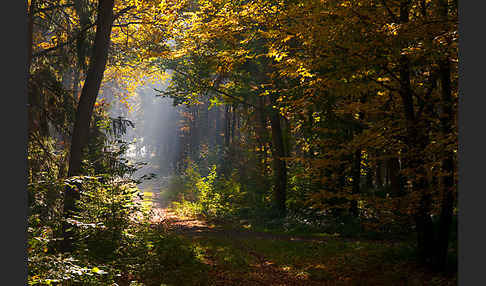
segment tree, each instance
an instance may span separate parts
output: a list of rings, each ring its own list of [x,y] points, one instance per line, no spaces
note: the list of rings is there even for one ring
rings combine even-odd
[[[69,166],[68,176],[75,176],[81,174],[81,166],[83,150],[87,143],[92,113],[100,87],[107,61],[113,18],[113,14],[114,0],[99,0],[97,16],[96,34],[88,70],[86,79],[82,89],[78,105],[71,143]],[[65,217],[70,217],[75,209],[75,202],[79,197],[79,192],[73,188],[67,188],[64,200],[64,211]],[[67,229],[64,232],[65,250],[69,249],[71,243]]]

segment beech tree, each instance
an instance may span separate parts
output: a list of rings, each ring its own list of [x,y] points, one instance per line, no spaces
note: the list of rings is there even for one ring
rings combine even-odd
[[[91,119],[95,102],[98,94],[107,62],[111,31],[113,22],[113,14],[114,0],[99,0],[97,15],[96,34],[85,82],[82,89],[78,104],[72,135],[69,164],[68,176],[75,176],[81,174],[81,165],[83,150],[87,143]],[[70,217],[75,208],[75,202],[79,197],[79,190],[72,188],[67,188],[64,200],[64,209],[65,217]],[[71,241],[66,227],[64,234],[64,248],[69,249]]]

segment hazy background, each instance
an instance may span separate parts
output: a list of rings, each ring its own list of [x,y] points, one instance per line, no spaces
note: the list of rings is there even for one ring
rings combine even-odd
[[[145,192],[153,192],[157,193],[166,186],[170,177],[174,172],[178,154],[180,149],[179,143],[180,123],[181,117],[179,113],[182,107],[177,107],[173,106],[173,99],[159,96],[160,92],[155,90],[164,90],[168,84],[168,81],[157,84],[147,84],[136,89],[135,94],[127,100],[130,109],[122,102],[108,93],[104,93],[111,104],[110,109],[110,116],[116,118],[120,116],[129,120],[134,123],[135,127],[127,129],[127,133],[121,139],[131,143],[126,156],[132,163],[143,162],[147,164],[135,173],[136,178],[146,175],[155,174],[155,178],[138,185]]]

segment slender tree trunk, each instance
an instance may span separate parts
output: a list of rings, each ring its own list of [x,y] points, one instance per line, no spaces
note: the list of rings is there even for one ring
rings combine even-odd
[[[362,154],[362,150],[359,146],[355,151],[353,155],[352,162],[353,166],[352,171],[352,176],[353,180],[352,185],[352,193],[357,196],[361,191],[360,187],[361,179],[361,170]],[[350,210],[351,214],[355,217],[359,217],[358,200],[351,200],[351,206]],[[356,136],[362,132],[363,128],[360,121],[357,121],[355,129],[351,131],[353,135],[351,136]],[[363,112],[358,112],[358,120],[362,120],[366,114]],[[360,99],[361,104],[366,102],[366,93]]]
[[[446,266],[448,247],[452,222],[454,198],[454,156],[453,152],[448,150],[442,162],[442,169],[445,174],[442,179],[442,199],[440,216],[439,221],[438,237],[436,253],[436,267],[440,270],[444,270]],[[443,134],[446,136],[454,132],[452,125],[454,116],[453,109],[453,101],[451,91],[451,70],[449,57],[447,55],[440,61],[440,71],[441,91],[443,106],[440,120]],[[442,19],[448,20],[448,0],[438,0]]]
[[[71,143],[69,167],[68,176],[75,176],[81,174],[81,165],[83,149],[87,143],[91,119],[94,106],[100,87],[107,60],[113,19],[113,14],[114,0],[99,0],[95,40],[86,79],[81,94],[78,105]],[[65,195],[64,204],[64,217],[70,217],[75,208],[75,202],[79,197],[79,192],[71,188],[68,188]],[[64,228],[64,250],[70,250],[72,243],[69,238],[70,234]]]
[[[221,134],[225,133],[223,132],[222,121],[223,123],[221,108],[220,106],[216,106],[214,109],[215,124],[216,134],[215,144],[219,147],[218,148],[222,146],[223,144],[223,138]]]
[[[197,161],[199,158],[199,154],[200,136],[199,127],[200,117],[199,108],[197,105],[193,107],[193,118],[191,122],[191,157],[193,161]]]
[[[231,143],[233,144],[235,143],[236,127],[236,107],[234,104],[232,107],[232,112],[231,129]]]
[[[454,156],[452,151],[446,151],[445,159],[442,162],[442,170],[446,173],[442,180],[442,199],[440,216],[439,221],[439,231],[438,233],[436,266],[441,270],[445,269],[446,264],[449,240],[452,221],[454,197]],[[449,134],[453,132],[450,117],[453,116],[450,86],[450,70],[447,63],[443,63],[441,67],[442,95],[444,103],[444,113],[441,120],[444,135]]]
[[[353,180],[352,187],[352,193],[355,194],[359,194],[360,192],[360,184],[361,170],[360,172],[361,166],[361,149],[359,149],[354,152],[353,157],[353,167],[352,176]],[[358,201],[356,200],[352,200],[351,202],[351,206],[350,211],[353,216],[357,217],[359,214],[358,205]]]
[[[27,66],[27,70],[29,77],[27,78],[30,78],[30,67],[32,62],[33,46],[33,15],[35,11],[36,1],[37,0],[31,0],[31,2],[28,13],[28,33],[27,35],[28,39],[27,43],[28,45]]]
[[[257,110],[259,124],[257,124],[257,130],[258,134],[259,142],[261,146],[261,152],[263,159],[263,167],[265,175],[266,175],[267,165],[268,160],[267,155],[267,147],[266,149],[267,141],[267,137],[268,139],[266,127],[267,127],[267,117],[264,111],[263,111],[265,107],[265,99],[264,97],[260,97],[259,102],[259,110]]]
[[[373,189],[374,174],[375,174],[373,165],[372,160],[373,162],[373,156],[375,156],[376,152],[368,149],[367,152],[368,154],[366,162],[366,167],[367,165],[366,172],[366,178],[365,182],[366,190],[369,194]]]
[[[376,165],[375,168],[375,184],[377,189],[379,189],[383,187],[383,183],[382,174],[381,169],[382,171],[382,159],[377,159]]]
[[[284,141],[283,140],[280,118],[278,111],[272,111],[270,118],[271,120],[273,156],[274,175],[275,185],[274,193],[275,199],[275,203],[278,211],[281,216],[285,216],[286,212],[286,204],[285,206],[286,198],[287,172],[286,165],[285,161],[280,158],[285,157]]]
[[[225,148],[229,148],[230,142],[230,119],[231,121],[230,114],[230,107],[231,106],[227,105],[225,107],[225,112],[224,116],[225,124],[224,140]]]
[[[399,162],[397,157],[392,157],[387,160],[387,166],[389,177],[390,186],[392,195],[395,196],[402,196],[403,194],[403,190],[401,189],[400,178],[400,167]]]
[[[35,130],[35,123],[34,110],[33,106],[36,99],[36,93],[35,88],[31,82],[31,78],[30,69],[32,61],[33,43],[33,15],[35,7],[36,0],[32,0],[28,12],[28,21],[27,46],[28,44],[27,51],[27,64],[26,68],[27,72],[28,96],[28,123],[29,133]]]
[[[428,261],[432,257],[434,240],[433,225],[430,215],[431,202],[431,198],[427,188],[423,163],[421,158],[418,152],[422,150],[425,143],[423,134],[420,134],[418,123],[415,116],[410,79],[410,61],[407,55],[401,54],[399,61],[400,83],[400,94],[402,101],[405,116],[407,133],[406,143],[407,147],[406,154],[406,163],[407,167],[414,170],[416,179],[413,182],[413,192],[420,193],[420,199],[419,206],[415,214],[415,219],[417,235],[417,240],[418,256],[421,261]],[[400,20],[401,24],[405,24],[409,22],[410,0],[401,0],[400,7]],[[401,48],[405,48],[409,45],[404,41]]]
[[[76,40],[77,50],[76,48],[79,67],[81,69],[85,72],[86,70],[86,59],[88,50],[87,32],[84,28],[90,25],[89,12],[87,11],[87,7],[88,3],[84,0],[74,0],[74,7],[79,17],[80,21],[80,28],[81,30],[78,35]]]
[[[94,105],[98,94],[107,60],[110,37],[112,25],[114,0],[100,0],[98,10],[98,19],[97,28],[93,50],[87,75],[80,97],[76,114],[76,119],[73,131],[70,162],[69,167],[69,175],[72,176],[80,174],[82,151],[86,144]]]
[[[228,178],[231,172],[230,168],[231,168],[230,152],[231,134],[231,106],[229,105],[225,105],[224,120],[224,144],[222,160],[222,166],[223,174],[225,178]]]

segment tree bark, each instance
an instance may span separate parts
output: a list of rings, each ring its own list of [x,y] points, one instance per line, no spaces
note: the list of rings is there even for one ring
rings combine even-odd
[[[87,34],[87,30],[84,28],[90,26],[89,14],[87,8],[88,3],[84,0],[74,0],[74,7],[79,17],[80,21],[80,28],[81,30],[77,36],[76,42],[77,50],[76,48],[79,66],[83,71],[86,71],[86,58],[88,49]]]
[[[35,123],[34,110],[33,106],[36,99],[36,91],[34,86],[31,81],[30,67],[32,62],[33,44],[33,16],[36,0],[32,0],[28,12],[28,17],[27,46],[28,44],[27,51],[27,64],[26,68],[27,72],[28,96],[28,129],[29,133],[35,130]]]
[[[436,252],[436,267],[440,270],[444,270],[446,265],[453,212],[454,196],[454,155],[452,151],[447,150],[444,158],[442,162],[442,169],[445,174],[442,179],[442,197],[441,210],[439,220],[438,238]],[[445,136],[454,133],[452,126],[454,116],[453,109],[453,100],[451,92],[451,70],[449,57],[447,55],[440,61],[440,68],[441,95],[443,104],[442,113],[440,118],[442,131]],[[439,0],[438,2],[442,19],[447,20],[448,16],[448,0]]]
[[[404,195],[403,194],[403,190],[401,189],[400,178],[400,168],[399,161],[397,157],[392,157],[387,160],[387,167],[389,176],[390,186],[392,196],[396,196],[395,197]]]
[[[284,143],[283,139],[280,118],[278,111],[273,111],[270,117],[271,121],[272,137],[272,149],[274,171],[274,175],[275,185],[274,194],[275,204],[280,216],[285,216],[286,212],[286,204],[285,206],[286,198],[287,172],[285,161],[281,159],[286,156],[285,155]]]
[[[406,166],[415,171],[415,177],[412,184],[413,192],[420,194],[420,201],[419,206],[414,215],[415,219],[417,235],[417,246],[419,259],[424,262],[430,260],[434,243],[433,226],[430,215],[431,199],[429,192],[427,190],[427,186],[425,178],[425,173],[422,160],[418,152],[423,149],[424,141],[424,136],[421,136],[415,114],[410,79],[410,61],[407,55],[401,54],[399,60],[400,86],[400,94],[404,110],[407,134],[406,139],[407,150],[406,151]],[[400,5],[400,20],[401,24],[405,24],[409,22],[410,0],[401,0]],[[406,48],[409,43],[403,42],[401,48]]]
[[[224,117],[225,125],[224,140],[224,144],[226,149],[229,148],[230,142],[230,119],[231,121],[230,112],[230,107],[229,105],[225,105],[225,110]]]
[[[361,149],[358,149],[354,152],[353,157],[353,161],[352,176],[353,180],[352,185],[352,193],[354,194],[358,194],[360,193],[360,189],[361,167]],[[358,201],[356,200],[351,200],[351,205],[350,212],[352,216],[357,217],[359,216]]]
[[[237,116],[236,111],[236,105],[232,105],[232,111],[231,128],[231,143],[233,144],[235,143],[236,131],[236,120]]]
[[[382,159],[378,159],[376,160],[375,173],[375,184],[377,189],[381,189],[383,187],[382,170]]]
[[[33,16],[36,3],[36,0],[32,0],[29,8],[28,15],[28,35],[27,33],[28,41],[27,40],[28,47],[27,64],[28,80],[30,77],[30,67],[32,62],[33,46]]]
[[[107,61],[113,18],[113,14],[114,0],[99,0],[98,7],[98,13],[95,39],[86,79],[82,89],[78,105],[71,143],[69,167],[68,176],[75,176],[81,174],[81,166],[83,149],[87,143],[91,119],[94,106],[100,87]],[[65,195],[64,204],[64,217],[70,217],[75,208],[75,202],[79,197],[79,193],[72,188],[68,188]],[[69,239],[69,234],[64,228],[64,249],[68,251],[71,247],[71,243]]]

